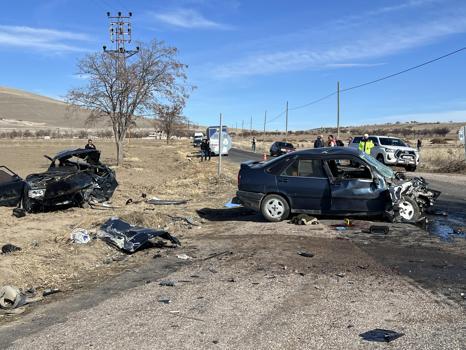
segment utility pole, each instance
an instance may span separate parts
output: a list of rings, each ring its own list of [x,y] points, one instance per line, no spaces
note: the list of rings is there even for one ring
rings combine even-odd
[[[250,118],[250,135],[252,135],[252,115]]]
[[[337,85],[337,139],[340,139],[340,84],[338,80]]]
[[[241,137],[244,137],[244,120],[242,120],[242,124]]]
[[[288,129],[288,100],[286,103],[286,124],[285,137],[285,141],[287,141]]]
[[[223,142],[222,137],[223,131],[222,133],[223,128],[222,121],[222,115],[220,112],[220,121],[219,140],[219,148],[218,146],[219,153],[218,172],[218,176],[220,176],[221,175],[222,151]]]
[[[116,16],[112,16],[108,11],[107,16],[110,22],[109,27],[110,36],[110,40],[115,46],[114,50],[108,50],[104,44],[103,51],[108,54],[112,57],[118,61],[117,68],[124,68],[126,63],[126,59],[127,59],[139,52],[139,47],[136,47],[136,50],[127,50],[126,45],[131,43],[132,36],[132,32],[130,19],[132,16],[132,12],[129,12],[128,15],[123,15],[119,11]]]
[[[264,118],[264,135],[265,137],[266,127],[267,115],[267,111],[265,111]]]

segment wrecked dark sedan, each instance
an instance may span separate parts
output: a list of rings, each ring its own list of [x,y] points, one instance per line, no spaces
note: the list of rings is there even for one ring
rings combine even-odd
[[[408,222],[416,222],[420,220],[425,209],[432,205],[441,193],[428,188],[424,178],[414,178],[410,180],[404,180],[402,174],[396,173],[370,156],[356,149],[343,147],[301,150],[266,162],[249,161],[242,163],[238,176],[238,188],[236,201],[247,207],[261,212],[268,221],[278,221],[286,219],[290,213],[304,213],[317,215],[374,216],[383,216],[391,221]]]
[[[32,174],[23,179],[6,167],[0,167],[0,206],[21,206],[28,212],[44,211],[63,206],[81,206],[86,203],[105,202],[111,198],[118,184],[113,170],[100,162],[100,151],[93,149],[77,149],[59,152],[54,158],[45,156],[51,163],[48,169],[42,173]]]

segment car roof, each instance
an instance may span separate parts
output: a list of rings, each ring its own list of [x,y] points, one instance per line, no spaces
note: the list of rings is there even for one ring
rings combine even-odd
[[[370,135],[369,133],[369,137],[376,137],[381,138],[379,137],[386,138],[400,139],[402,138],[392,136],[382,135]],[[358,137],[364,137],[362,136],[355,136]]]
[[[70,158],[74,156],[84,159],[87,155],[91,154],[95,154],[99,156],[100,156],[100,151],[93,149],[72,149],[70,150],[66,150],[58,152],[52,159],[53,161],[58,160],[65,160]]]
[[[338,147],[331,147],[315,148],[305,149],[293,152],[292,154],[307,155],[345,155],[360,156],[362,153],[359,149],[351,147],[342,147],[336,146]]]

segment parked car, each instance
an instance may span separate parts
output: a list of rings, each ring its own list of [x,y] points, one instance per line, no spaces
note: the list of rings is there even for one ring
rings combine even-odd
[[[270,155],[271,157],[275,156],[279,156],[287,153],[295,151],[294,147],[291,143],[287,142],[277,141],[272,144],[270,148]]]
[[[411,147],[399,138],[387,136],[370,136],[369,138],[374,144],[370,154],[380,162],[387,165],[402,166],[408,171],[415,171],[419,162],[419,153],[417,149]],[[358,148],[362,137],[359,136],[354,138],[350,146],[351,147]]]
[[[284,155],[266,162],[249,161],[242,163],[238,176],[238,191],[235,200],[244,206],[261,212],[268,221],[279,221],[288,218],[290,213],[306,213],[316,215],[345,215],[384,216],[392,221],[416,222],[420,219],[423,211],[434,203],[440,192],[426,188],[427,184],[422,177],[404,181],[400,175],[371,156],[353,148],[345,147],[334,147],[303,150]]]
[[[54,158],[45,156],[51,163],[49,167],[45,172],[28,175],[25,180],[11,170],[4,166],[0,167],[0,206],[16,206],[20,205],[29,212],[46,210],[61,206],[81,206],[87,202],[104,202],[111,198],[118,184],[113,170],[100,162],[100,151],[93,149],[77,149],[59,152]]]
[[[193,146],[196,147],[200,147],[200,146],[202,142],[203,137],[204,137],[203,133],[199,132],[195,132],[193,136]]]

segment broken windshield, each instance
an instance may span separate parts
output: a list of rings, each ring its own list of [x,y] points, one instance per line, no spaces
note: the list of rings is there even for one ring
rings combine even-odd
[[[372,166],[376,168],[379,173],[386,178],[394,178],[395,174],[392,169],[386,166],[371,156],[365,153],[361,154],[361,156],[364,160]]]

